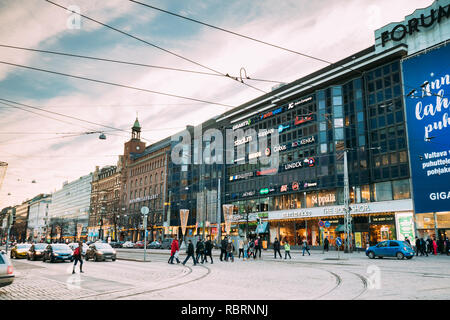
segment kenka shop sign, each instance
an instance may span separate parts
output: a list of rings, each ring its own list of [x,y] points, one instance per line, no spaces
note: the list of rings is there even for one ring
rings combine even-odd
[[[417,9],[402,22],[395,22],[388,25],[375,31],[375,40],[376,54],[385,50],[396,46],[403,43],[408,45],[408,55],[442,42],[448,39],[448,29],[450,26],[450,0],[440,0],[435,2],[430,6],[423,9]]]

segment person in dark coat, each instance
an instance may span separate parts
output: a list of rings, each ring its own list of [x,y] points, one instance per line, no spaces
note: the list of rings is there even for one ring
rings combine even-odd
[[[201,257],[201,263],[203,264],[205,260],[204,251],[204,242],[202,238],[199,238],[199,239],[196,245],[196,259],[199,263]]]
[[[172,241],[171,248],[171,255],[168,262],[170,264],[174,264],[173,261],[175,257],[177,264],[180,263],[180,262],[178,258],[177,253],[179,250],[179,246],[177,238],[176,238]]]
[[[407,242],[411,248],[411,243],[409,239],[407,238],[409,237],[405,237],[405,242]]]
[[[81,241],[78,243],[78,247],[75,250],[73,254],[74,263],[73,268],[73,272],[71,273],[75,274],[75,270],[78,260],[80,263],[80,273],[83,273],[82,268],[83,262],[82,257],[82,253],[83,245]]]
[[[281,259],[282,257],[280,250],[280,243],[277,238],[275,238],[274,243],[274,259],[278,258],[277,257],[277,252],[279,255]]]
[[[429,236],[428,239],[426,241],[426,252],[432,254],[433,252],[433,241]]]
[[[421,247],[421,242],[419,238],[417,236],[416,238],[415,244],[416,256],[418,256],[420,251],[420,253],[422,252]]]
[[[328,253],[329,249],[329,241],[327,235],[324,240],[324,251],[327,251]]]
[[[213,246],[210,237],[208,237],[208,239],[205,243],[205,248],[204,257],[206,262],[208,262],[207,259],[207,257],[210,257],[211,261],[211,264],[213,264],[212,252]]]
[[[259,258],[261,258],[262,241],[259,235],[258,237],[255,241],[255,254],[254,256],[255,260],[258,253],[259,251]]]
[[[223,261],[224,258],[226,262],[227,261],[227,257],[226,250],[228,242],[227,236],[225,236],[223,240],[221,242],[221,248],[220,261]]]
[[[426,255],[428,258],[428,255],[426,247],[426,243],[424,239],[422,237],[420,240],[421,255],[423,255],[421,256]]]
[[[447,255],[450,255],[450,239],[449,241],[448,236],[445,241],[445,251]]]
[[[227,262],[229,257],[230,261],[231,259],[231,262],[234,262],[234,258],[233,253],[235,249],[231,239],[229,239],[227,245],[226,249],[227,255]]]
[[[181,264],[185,265],[189,258],[192,257],[192,258],[194,262],[194,267],[197,263],[196,259],[194,255],[194,247],[191,240],[188,240],[188,244],[186,253],[187,255],[187,256],[183,263]]]

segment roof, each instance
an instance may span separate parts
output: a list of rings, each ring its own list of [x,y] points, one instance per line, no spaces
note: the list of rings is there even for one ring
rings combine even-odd
[[[171,142],[171,141],[170,137],[169,137],[152,144],[145,148],[145,150],[141,153],[130,153],[130,157],[132,160],[136,160],[143,157],[147,155],[158,151],[162,149],[170,146]]]
[[[140,129],[141,128],[140,124],[138,120],[138,119],[137,117],[132,128],[134,129],[135,128],[139,128]]]

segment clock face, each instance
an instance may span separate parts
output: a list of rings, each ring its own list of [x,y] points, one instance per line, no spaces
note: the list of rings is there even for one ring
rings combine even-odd
[[[136,150],[140,150],[140,147],[138,146],[136,146]]]

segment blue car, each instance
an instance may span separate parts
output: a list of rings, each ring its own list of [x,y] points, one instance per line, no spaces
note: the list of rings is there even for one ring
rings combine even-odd
[[[389,240],[387,241],[383,241],[374,246],[369,247],[366,251],[366,255],[373,260],[376,257],[395,257],[400,260],[405,258],[410,259],[414,256],[414,251],[408,243],[403,241],[393,240]]]
[[[72,262],[73,260],[73,252],[71,248],[66,244],[62,244],[58,243],[59,244],[49,244],[43,252],[43,256],[42,261],[45,262],[48,260],[51,262],[62,261],[68,261]]]

